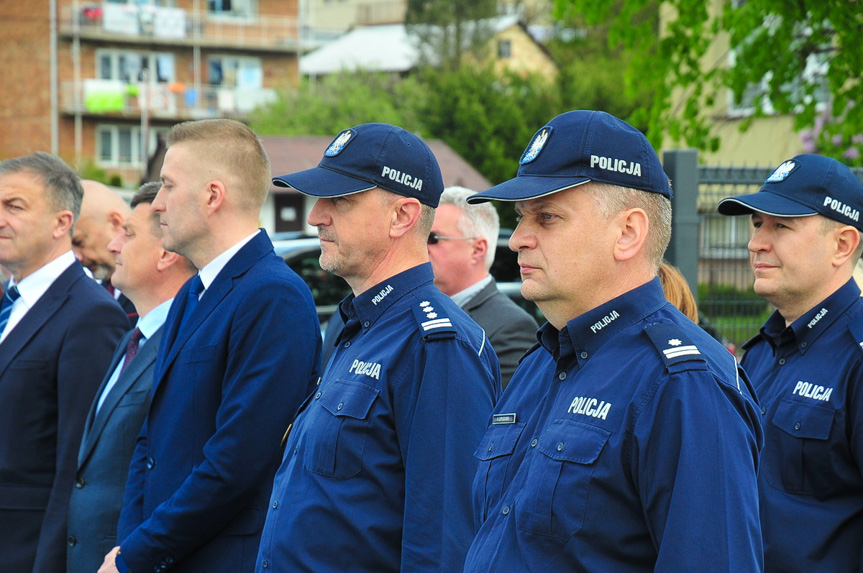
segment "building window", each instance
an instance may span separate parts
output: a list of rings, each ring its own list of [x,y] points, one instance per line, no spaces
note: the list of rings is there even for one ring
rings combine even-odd
[[[702,214],[700,249],[700,257],[712,259],[743,259],[748,258],[748,243],[750,236],[750,217],[732,217],[722,216],[717,213]]]
[[[213,56],[208,59],[209,81],[211,85],[229,88],[261,88],[263,84],[263,73],[260,59],[229,56]]]
[[[97,150],[96,155],[102,167],[143,167],[140,150],[141,131],[139,126],[117,125],[98,125],[96,131]],[[166,134],[169,130],[165,128],[150,128],[149,136],[148,156],[155,152],[159,134]]]
[[[207,0],[207,10],[210,15],[243,18],[248,18],[253,17],[256,13],[256,6],[255,0]]]
[[[175,81],[175,74],[174,55],[169,53],[158,53],[138,52],[122,50],[97,50],[96,61],[98,79],[109,80],[117,80],[126,83],[133,83],[143,81],[143,69],[149,70],[149,83],[169,83]]]
[[[498,40],[498,59],[507,59],[511,57],[511,40],[507,39]]]

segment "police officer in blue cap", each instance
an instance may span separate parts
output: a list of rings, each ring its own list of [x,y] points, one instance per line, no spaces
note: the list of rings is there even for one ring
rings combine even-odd
[[[664,299],[657,269],[670,238],[671,188],[655,152],[641,133],[623,121],[600,111],[571,111],[553,119],[536,133],[522,156],[517,177],[468,199],[514,201],[520,220],[509,244],[518,254],[525,298],[535,302],[549,321],[538,330],[539,343],[523,358],[475,453],[481,464],[474,482],[474,512],[480,528],[466,558],[466,572],[531,571],[552,572],[759,571],[762,561],[756,478],[761,443],[760,412],[745,376],[729,352]]]
[[[765,555],[765,570],[780,572],[863,572],[863,400],[863,301],[852,273],[863,248],[860,237],[863,185],[846,166],[831,158],[806,153],[784,162],[772,173],[758,193],[724,199],[717,208],[724,215],[751,215],[752,235],[748,245],[754,278],[754,290],[777,308],[758,335],[744,345],[743,364],[752,379],[761,402],[765,431],[765,446],[759,478],[760,506]]]
[[[481,438],[500,389],[499,363],[482,329],[434,285],[426,244],[443,187],[440,169],[431,151],[420,139],[398,127],[382,124],[366,124],[342,131],[327,148],[317,168],[276,178],[274,182],[318,198],[307,221],[318,228],[321,244],[321,267],[346,279],[354,292],[339,305],[345,325],[317,390],[301,408],[287,440],[283,461],[277,473],[255,571],[350,571],[385,572],[459,571],[474,532],[470,490],[478,461],[471,454]]]

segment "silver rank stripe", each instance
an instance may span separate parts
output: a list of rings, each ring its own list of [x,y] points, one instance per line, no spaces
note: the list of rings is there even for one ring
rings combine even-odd
[[[452,327],[452,324],[449,318],[442,318],[440,319],[432,320],[421,323],[421,324],[425,332],[433,329],[445,327]]]
[[[665,349],[663,352],[668,359],[675,358],[680,356],[693,355],[699,355],[701,354],[697,347],[693,345],[687,345],[674,348]]]

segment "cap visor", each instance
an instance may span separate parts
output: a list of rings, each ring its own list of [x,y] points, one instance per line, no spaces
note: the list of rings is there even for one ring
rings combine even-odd
[[[769,215],[781,217],[811,216],[818,213],[810,207],[788,198],[768,191],[760,191],[752,194],[722,199],[717,208],[719,213],[725,215],[742,215],[749,214],[755,211]]]
[[[320,167],[310,169],[273,178],[273,184],[278,187],[290,187],[306,195],[326,198],[347,195],[369,190],[377,187],[375,183],[351,177],[332,170]]]
[[[519,201],[538,198],[580,185],[591,180],[586,177],[569,177],[565,178],[551,177],[519,176],[479,193],[471,196],[466,200],[472,204],[494,200],[509,201]]]

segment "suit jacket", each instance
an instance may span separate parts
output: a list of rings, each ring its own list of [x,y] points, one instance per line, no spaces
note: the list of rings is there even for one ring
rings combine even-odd
[[[116,299],[119,305],[122,307],[128,318],[132,327],[135,328],[139,316],[133,302],[121,292],[118,298]]]
[[[320,369],[321,336],[314,302],[307,286],[276,254],[263,229],[230,260],[202,296],[182,332],[178,332],[188,296],[189,282],[181,288],[169,313],[156,363],[151,405],[132,459],[118,530],[121,552],[117,559],[118,569],[137,572],[164,569],[187,572],[220,571],[239,573],[253,570],[275,471],[280,462],[282,437],[300,404],[316,385]]]
[[[500,363],[502,384],[505,388],[516,369],[520,359],[528,349],[536,343],[537,324],[533,317],[497,289],[496,282],[493,280],[466,303],[463,308],[485,331],[498,357]]]
[[[129,331],[119,342],[110,366],[90,407],[78,455],[77,470],[69,504],[67,568],[68,573],[94,573],[102,564],[105,556],[117,543],[117,526],[131,457],[149,405],[155,362],[164,327],[160,327],[146,342],[120,375],[97,412],[97,403],[118,364],[124,359],[127,345],[133,331]]]
[[[77,462],[77,454],[87,411],[119,339],[128,328],[128,322],[122,310],[105,290],[87,277],[79,263],[75,262],[61,274],[0,345],[0,501],[0,572],[55,572],[64,570],[66,561],[66,526],[69,497]]]

